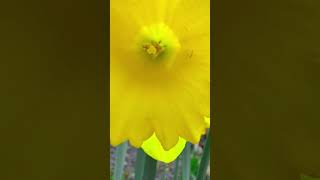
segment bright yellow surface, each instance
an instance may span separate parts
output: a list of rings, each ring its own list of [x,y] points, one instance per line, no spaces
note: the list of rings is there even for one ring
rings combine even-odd
[[[148,140],[146,140],[142,145],[142,147],[147,154],[155,159],[159,160],[163,162],[168,163],[174,161],[177,157],[183,150],[185,146],[186,142],[187,141],[182,138],[179,138],[178,142],[174,147],[167,151],[163,149],[163,148],[160,142],[154,133]]]
[[[198,143],[201,136],[209,126],[208,119],[203,119],[210,116],[210,0],[204,0],[111,0],[110,59],[110,109],[111,127],[110,131],[111,144],[115,146],[127,140],[135,147],[142,147],[144,151],[156,159],[166,162],[173,161],[181,152],[185,143],[184,139],[192,143]]]

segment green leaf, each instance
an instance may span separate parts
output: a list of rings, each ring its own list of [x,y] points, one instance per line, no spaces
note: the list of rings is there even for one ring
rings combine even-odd
[[[143,180],[155,180],[156,173],[157,167],[157,161],[150,157],[151,156],[146,155],[145,160],[144,167],[144,171]]]
[[[191,151],[191,147],[190,143],[187,143],[184,150],[183,149],[182,158],[182,180],[190,180],[190,161]]]
[[[190,162],[191,168],[191,175],[196,176],[199,168],[199,161],[197,157],[193,155]]]
[[[123,170],[125,159],[126,154],[128,145],[127,142],[125,142],[116,147],[116,159],[115,166],[114,179],[117,180],[122,180],[123,172]]]
[[[142,149],[140,149],[142,148],[138,149],[137,154],[135,168],[135,180],[142,180],[144,171],[144,167],[146,156],[146,155]]]
[[[180,155],[175,161],[174,177],[174,180],[178,180],[179,172],[179,165]]]
[[[207,135],[206,143],[204,149],[203,155],[201,160],[200,165],[199,171],[197,176],[197,180],[205,180],[210,158],[210,149],[211,139],[210,128],[209,131]]]

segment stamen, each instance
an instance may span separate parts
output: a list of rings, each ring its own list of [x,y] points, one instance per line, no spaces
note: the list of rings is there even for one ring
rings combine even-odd
[[[166,46],[161,45],[161,41],[157,42],[152,42],[144,45],[143,47],[146,52],[154,58],[158,57],[164,50],[164,47]]]
[[[137,43],[140,50],[139,49],[139,53],[142,48],[142,52],[147,56],[147,59],[157,59],[157,62],[164,62],[167,64],[172,64],[173,61],[175,56],[179,50],[180,48],[180,44],[177,38],[174,33],[173,33],[169,27],[162,23],[158,24],[154,24],[147,26],[143,26],[140,31],[137,35]]]

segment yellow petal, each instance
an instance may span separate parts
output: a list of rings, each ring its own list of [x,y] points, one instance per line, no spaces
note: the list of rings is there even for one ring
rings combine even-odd
[[[110,137],[112,146],[127,140],[135,147],[142,147],[151,157],[164,162],[171,162],[181,153],[186,142],[198,143],[201,136],[210,125],[210,119],[204,117],[210,117],[210,0],[158,0],[154,1],[146,0],[111,0],[110,5],[110,47]],[[146,34],[142,34],[144,38],[140,39],[142,29],[151,30]],[[145,48],[146,43],[155,43],[153,47]]]
[[[206,124],[206,128],[210,128],[210,118],[208,117],[204,117],[205,122]]]
[[[169,163],[175,160],[183,150],[185,146],[186,142],[186,140],[180,137],[176,145],[169,150],[167,151],[165,151],[160,142],[155,134],[153,134],[150,138],[143,142],[142,147],[142,148],[146,154],[157,160],[167,163]]]

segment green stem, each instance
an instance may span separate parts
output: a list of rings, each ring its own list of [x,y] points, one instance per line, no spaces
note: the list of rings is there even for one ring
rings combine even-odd
[[[202,157],[199,169],[197,176],[197,180],[205,180],[210,158],[210,152],[211,136],[210,129],[207,135],[207,138],[206,143],[204,148],[204,152]]]
[[[182,159],[182,180],[190,180],[190,153],[191,153],[190,151],[191,147],[189,143],[187,143],[185,149],[183,150]]]
[[[118,146],[117,145],[116,151],[116,155],[115,170],[114,174],[115,180],[120,180],[122,179],[124,163],[127,150],[128,145],[127,142],[125,142],[123,143]]]
[[[142,149],[138,149],[137,152],[136,160],[135,169],[135,180],[142,180],[144,171],[144,167],[146,156],[146,155],[143,151]]]
[[[155,180],[156,173],[157,167],[157,161],[150,157],[151,156],[146,155],[145,159],[144,170],[143,180]]]
[[[180,156],[176,159],[175,164],[175,169],[174,176],[174,180],[178,180],[179,170],[179,161],[180,157],[179,159]]]

